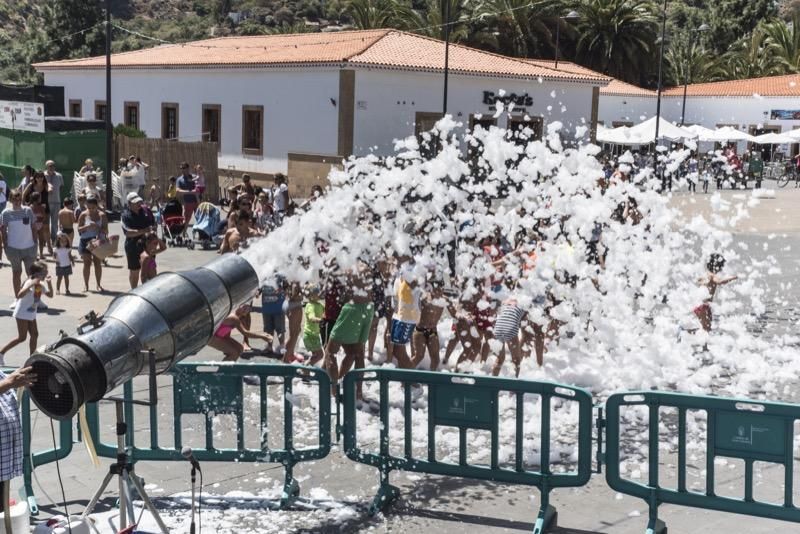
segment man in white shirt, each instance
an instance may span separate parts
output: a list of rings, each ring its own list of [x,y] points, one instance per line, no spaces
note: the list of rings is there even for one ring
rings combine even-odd
[[[34,215],[31,208],[22,204],[22,193],[18,190],[13,190],[8,197],[11,204],[0,215],[0,236],[6,256],[11,264],[14,296],[19,293],[21,285],[21,277],[23,265],[27,274],[37,257],[37,232],[34,228]]]
[[[48,193],[47,198],[49,206],[49,222],[51,239],[55,241],[58,231],[58,213],[61,208],[61,190],[64,184],[64,180],[62,174],[56,172],[56,166],[54,161],[48,160],[45,164],[46,169],[45,174],[46,181],[53,188]]]

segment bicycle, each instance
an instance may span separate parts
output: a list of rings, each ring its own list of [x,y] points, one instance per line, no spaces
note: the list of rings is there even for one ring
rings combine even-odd
[[[784,173],[776,179],[779,188],[784,188],[793,179],[795,183],[795,187],[800,187],[800,175],[796,166],[792,164],[787,164],[784,169]]]

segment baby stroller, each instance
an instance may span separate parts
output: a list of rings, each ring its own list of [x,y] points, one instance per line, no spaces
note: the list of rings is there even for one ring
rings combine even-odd
[[[189,240],[186,235],[186,222],[183,216],[183,207],[177,199],[167,201],[161,213],[162,237],[170,246],[183,246],[189,242]]]
[[[204,202],[200,204],[195,212],[195,223],[192,229],[192,237],[186,244],[191,251],[197,245],[201,246],[204,251],[213,248],[219,248],[224,235],[220,233],[220,210],[210,202]]]

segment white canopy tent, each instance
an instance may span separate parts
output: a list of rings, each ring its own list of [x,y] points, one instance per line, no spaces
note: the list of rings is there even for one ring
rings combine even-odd
[[[754,137],[746,133],[729,126],[725,126],[714,131],[712,133],[702,140],[707,141],[723,142],[736,141],[747,141],[752,142],[754,141]]]
[[[714,134],[715,130],[710,129],[699,125],[693,125],[689,126],[683,126],[682,128],[692,133],[696,136],[699,141],[706,141],[706,138]]]
[[[652,143],[655,139],[655,132],[656,118],[653,117],[633,127],[621,126],[617,128],[598,128],[597,140],[605,143],[625,145],[644,145]],[[685,140],[694,139],[698,136],[687,129],[681,128],[661,118],[659,124],[659,139],[676,140]]]
[[[658,133],[659,139],[678,140],[693,139],[698,136],[689,131],[677,126],[662,118],[659,118],[658,129]],[[655,139],[656,131],[656,118],[653,117],[631,128],[631,134],[642,139],[648,139],[648,143]]]
[[[753,142],[760,144],[789,144],[800,143],[800,139],[793,138],[785,134],[771,132],[761,135],[757,136],[753,138]]]

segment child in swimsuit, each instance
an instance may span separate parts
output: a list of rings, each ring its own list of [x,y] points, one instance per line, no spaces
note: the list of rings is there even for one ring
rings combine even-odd
[[[156,255],[167,249],[165,242],[154,233],[151,233],[146,236],[144,250],[140,255],[140,261],[141,265],[140,278],[142,284],[157,276],[157,272]]]
[[[242,323],[242,318],[250,313],[250,305],[241,306],[221,322],[208,344],[209,346],[222,352],[225,356],[223,361],[236,361],[249,346],[245,346],[232,338],[232,332],[237,331],[247,339],[247,337],[255,338],[263,340],[271,344],[272,342],[272,336],[247,330]]]
[[[702,329],[709,333],[712,325],[712,314],[711,305],[718,287],[729,283],[739,278],[736,276],[725,278],[718,276],[725,264],[725,260],[722,255],[715,253],[710,256],[707,266],[708,274],[697,283],[706,287],[708,291],[708,297],[698,306],[693,309],[693,311],[700,321]]]
[[[72,247],[74,232],[74,226],[76,222],[76,219],[74,203],[71,198],[67,197],[63,202],[63,208],[58,213],[58,222],[59,232],[66,237],[70,248]]]
[[[422,298],[420,318],[412,337],[412,342],[414,346],[412,363],[415,368],[422,360],[427,352],[430,358],[430,371],[436,371],[438,367],[440,358],[440,344],[437,327],[446,305],[443,293],[443,283],[439,281],[433,281]]]

